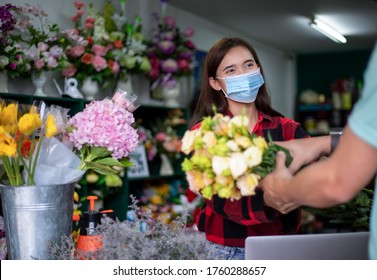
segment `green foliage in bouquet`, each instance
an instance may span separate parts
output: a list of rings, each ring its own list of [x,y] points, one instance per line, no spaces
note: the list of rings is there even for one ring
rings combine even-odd
[[[186,174],[190,189],[195,192],[199,192],[205,199],[211,199],[213,195],[217,195],[222,198],[239,199],[243,196],[255,195],[255,190],[262,178],[274,170],[275,166],[275,158],[278,151],[283,151],[286,155],[286,164],[288,167],[292,160],[292,158],[288,150],[274,143],[269,135],[269,143],[262,137],[255,134],[250,134],[247,127],[249,121],[247,117],[243,115],[235,116],[231,118],[217,112],[213,117],[205,117],[198,129],[186,131],[182,141],[182,152],[191,156],[186,158],[182,164],[182,169]]]
[[[357,196],[347,203],[341,204],[337,206],[329,208],[323,209],[314,208],[310,207],[304,207],[303,209],[312,214],[321,217],[328,218],[330,223],[339,224],[345,224],[352,225],[353,228],[369,229],[369,218],[372,206],[373,200],[373,190],[367,189],[369,188],[365,188],[359,192]]]

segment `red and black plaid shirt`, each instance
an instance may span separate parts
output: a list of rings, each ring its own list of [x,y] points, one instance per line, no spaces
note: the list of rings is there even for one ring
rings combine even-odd
[[[245,238],[249,236],[277,235],[293,233],[299,230],[301,223],[301,211],[298,209],[284,215],[273,209],[264,205],[263,194],[262,190],[257,190],[255,196],[243,197],[239,200],[233,200],[220,198],[216,195],[210,200],[206,200],[200,212],[196,217],[196,223],[200,231],[205,232],[207,239],[212,242],[227,246],[231,246],[244,247]],[[301,128],[300,124],[290,119],[276,116],[272,117],[260,112],[258,114],[258,121],[254,128],[253,133],[266,138],[269,132],[273,141],[284,141],[293,139],[309,137],[309,135]],[[201,124],[197,124],[193,129],[197,128]]]

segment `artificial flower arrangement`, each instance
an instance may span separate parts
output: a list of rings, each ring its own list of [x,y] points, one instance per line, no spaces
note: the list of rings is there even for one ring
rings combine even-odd
[[[105,27],[113,43],[114,47],[112,53],[115,59],[119,63],[120,69],[117,79],[119,80],[126,81],[133,74],[145,74],[151,70],[151,65],[147,53],[147,45],[142,32],[141,16],[135,16],[132,23],[127,20],[126,13],[125,1],[121,1],[121,10],[119,13],[115,13],[114,8],[110,1],[106,1],[103,8],[104,12]]]
[[[69,63],[62,73],[64,77],[76,77],[81,84],[86,77],[89,77],[93,80],[101,83],[106,80],[108,82],[103,86],[105,87],[119,74],[120,68],[119,64],[114,58],[112,54],[112,50],[120,47],[109,35],[105,27],[105,19],[96,11],[91,3],[85,15],[85,4],[82,2],[74,2],[76,13],[71,19],[76,27],[71,29],[63,30],[62,32],[64,39],[64,49]]]
[[[158,14],[154,13],[153,17],[156,23],[157,28],[153,30],[153,36],[148,45],[149,46],[148,53],[152,68],[150,72],[147,74],[152,83],[151,89],[153,89],[159,86],[165,86],[169,88],[174,88],[176,84],[176,79],[183,76],[188,76],[192,74],[194,63],[194,54],[196,47],[194,43],[189,38],[193,36],[194,31],[191,27],[182,32],[178,27],[175,19],[171,16],[164,16],[161,20]]]
[[[237,200],[244,196],[250,196],[255,194],[255,190],[258,185],[260,180],[274,169],[275,165],[275,159],[277,151],[284,151],[287,157],[286,161],[286,165],[290,164],[292,157],[286,149],[270,141],[269,143],[262,137],[252,134],[247,130],[248,118],[243,115],[234,116],[232,118],[216,112],[213,117],[209,116],[204,118],[199,128],[194,130],[186,131],[182,140],[182,152],[191,156],[185,158],[182,164],[182,170],[186,172],[189,188],[196,193],[200,193],[204,199],[211,199],[215,194],[222,198]]]
[[[7,71],[7,75],[11,78],[23,76],[30,70],[30,66],[26,63],[23,51],[19,43],[19,39],[13,33],[16,27],[17,19],[14,14],[16,13],[17,7],[13,5],[9,4],[4,5],[0,6],[0,19],[1,23],[0,28],[1,31],[0,36],[0,71]]]
[[[114,100],[107,98],[87,104],[84,110],[69,118],[67,114],[68,110],[58,106],[53,105],[49,107],[43,102],[38,106],[33,105],[26,109],[14,102],[0,101],[0,156],[5,169],[6,179],[1,182],[14,186],[26,185],[61,184],[78,181],[88,169],[105,175],[118,174],[121,168],[125,168],[133,164],[129,159],[129,155],[138,144],[138,135],[136,129],[132,127],[134,120],[133,114],[118,102],[122,96]]]

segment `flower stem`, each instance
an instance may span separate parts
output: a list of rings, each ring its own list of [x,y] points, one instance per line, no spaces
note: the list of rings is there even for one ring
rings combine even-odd
[[[14,186],[18,185],[17,184],[15,180],[14,171],[8,157],[6,156],[1,156],[2,161],[6,172],[9,179],[10,185]]]

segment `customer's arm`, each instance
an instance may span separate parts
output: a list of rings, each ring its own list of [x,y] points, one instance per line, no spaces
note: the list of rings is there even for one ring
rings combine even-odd
[[[334,152],[328,159],[316,162],[304,168],[293,177],[289,171],[284,165],[284,154],[280,152],[277,161],[277,165],[274,171],[262,180],[261,185],[264,191],[264,195],[265,203],[283,213],[287,213],[296,208],[303,205],[320,208],[331,207],[348,201],[354,197],[360,190],[368,184],[377,171],[377,149],[367,143],[358,137],[347,126],[337,148]]]
[[[289,150],[293,158],[291,165],[289,166],[289,170],[293,173],[297,172],[300,168],[317,160],[322,156],[329,154],[331,149],[331,141],[330,136],[317,136],[319,137],[304,138],[281,142],[279,141],[274,143],[284,147]]]

